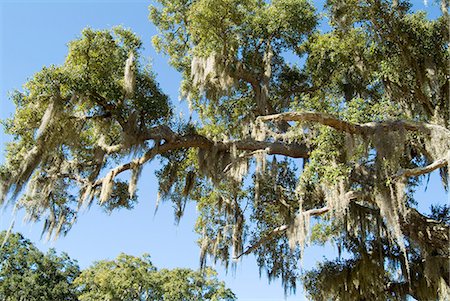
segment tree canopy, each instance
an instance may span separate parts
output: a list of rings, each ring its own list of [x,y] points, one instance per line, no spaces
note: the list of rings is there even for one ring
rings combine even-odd
[[[179,268],[171,270],[165,269],[157,270],[152,264],[148,255],[138,257],[122,254],[114,260],[108,260],[100,261],[94,264],[89,268],[83,271],[79,277],[75,280],[75,284],[81,289],[79,300],[121,300],[125,301],[130,300],[162,300],[196,300],[229,301],[236,300],[234,294],[228,289],[226,289],[224,283],[217,280],[215,271],[208,267],[202,271],[195,271],[188,269]]]
[[[181,97],[187,100],[198,118],[187,121],[174,118],[168,98],[159,88],[150,69],[140,63],[141,42],[132,32],[119,27],[109,31],[84,30],[80,38],[70,43],[65,64],[42,69],[12,98],[16,105],[16,114],[5,122],[6,132],[16,139],[7,146],[7,160],[1,170],[0,199],[15,201],[16,207],[25,208],[31,220],[45,219],[45,232],[52,236],[67,232],[75,221],[79,209],[95,202],[109,211],[119,208],[132,208],[136,198],[136,184],[143,166],[156,157],[162,161],[158,173],[160,198],[174,203],[176,220],[181,218],[186,201],[196,202],[199,214],[196,226],[203,267],[209,258],[226,264],[251,253],[256,255],[259,266],[272,278],[280,277],[286,290],[294,290],[300,278],[313,300],[403,300],[408,295],[420,300],[443,299],[449,296],[449,206],[434,206],[430,216],[418,211],[414,191],[431,172],[439,170],[444,188],[448,191],[450,152],[449,53],[448,0],[440,0],[442,15],[430,20],[424,12],[413,11],[410,1],[364,0],[327,1],[325,8],[332,28],[326,33],[317,29],[322,17],[310,1],[302,0],[246,1],[226,0],[161,0],[150,9],[150,19],[160,32],[153,40],[156,49],[169,56],[170,64],[182,74]],[[299,263],[307,241],[314,243],[332,242],[351,257],[322,263],[317,269],[302,274]],[[430,204],[436,201],[429,192]]]
[[[88,301],[96,300],[125,301],[149,300],[156,301],[173,300],[188,301],[193,300],[232,301],[237,299],[231,290],[226,288],[224,283],[218,280],[216,271],[211,268],[206,268],[200,272],[182,268],[157,270],[153,265],[148,254],[137,257],[121,253],[115,260],[104,260],[96,262],[87,269],[81,270],[76,261],[72,259],[65,253],[57,255],[55,250],[51,249],[45,254],[35,247],[33,243],[18,233],[13,233],[8,236],[6,241],[0,250],[0,300],[11,301],[64,300],[69,301],[73,300]],[[5,239],[8,231],[3,231],[0,236],[1,241]]]
[[[51,249],[45,254],[39,250],[27,239],[20,234],[15,233],[8,236],[7,240],[0,249],[0,299],[7,301],[17,301],[58,300],[77,301],[77,292],[76,288],[73,284],[75,279],[80,273],[77,262],[73,260],[66,254],[57,255],[55,250]],[[0,240],[4,241],[6,235],[6,231],[0,232]]]

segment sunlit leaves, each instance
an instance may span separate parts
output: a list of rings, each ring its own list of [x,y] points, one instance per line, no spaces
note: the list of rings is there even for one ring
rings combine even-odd
[[[75,282],[80,290],[79,300],[121,300],[125,301],[146,300],[194,300],[231,301],[236,299],[230,289],[226,289],[223,282],[218,281],[216,272],[212,269],[208,268],[203,271],[195,271],[188,269],[172,269],[174,270],[163,269],[158,271],[153,265],[148,254],[140,257],[136,257],[124,254],[120,254],[115,260],[105,260],[97,262],[92,266],[82,272]]]
[[[24,91],[17,91],[11,95],[17,107],[14,116],[5,122],[7,134],[13,134],[14,140],[7,145],[7,158],[5,166],[10,176],[3,184],[1,200],[5,199],[9,192],[13,192],[12,197],[18,196],[25,184],[30,181],[24,194],[18,203],[19,207],[24,207],[30,220],[45,219],[45,230],[49,233],[65,233],[71,226],[80,207],[91,203],[98,193],[92,185],[103,169],[108,163],[115,162],[127,154],[136,153],[145,141],[142,137],[151,127],[168,121],[171,115],[171,108],[167,96],[162,93],[150,68],[142,63],[139,58],[142,42],[134,33],[121,27],[117,27],[110,30],[95,30],[88,28],[82,31],[81,36],[68,44],[68,52],[65,62],[60,66],[45,67],[34,75],[24,86]],[[136,196],[129,196],[126,183],[118,181],[114,187],[111,202],[106,207],[107,212],[117,208],[131,208]],[[124,85],[125,63],[131,52],[136,58],[131,68],[135,82],[135,90],[132,97],[126,93]],[[114,145],[123,145],[114,151],[108,149]],[[29,187],[42,187],[33,190]]]

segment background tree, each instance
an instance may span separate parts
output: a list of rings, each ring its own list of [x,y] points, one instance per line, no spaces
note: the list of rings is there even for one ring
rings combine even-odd
[[[0,299],[5,301],[38,300],[77,300],[77,291],[73,284],[75,278],[79,275],[80,271],[76,261],[70,259],[68,255],[63,252],[59,257],[54,250],[50,249],[47,254],[44,254],[35,247],[30,241],[26,239],[19,233],[10,234],[5,244],[0,249]],[[5,240],[6,230],[0,234],[0,241]]]
[[[416,209],[413,190],[430,172],[439,169],[444,187],[448,188],[448,163],[450,159],[448,44],[449,40],[447,1],[441,1],[442,15],[435,20],[428,20],[424,13],[412,11],[409,1],[362,0],[326,1],[332,29],[326,34],[316,30],[319,15],[310,2],[301,0],[247,1],[222,0],[163,1],[151,9],[150,17],[161,33],[153,40],[157,49],[169,55],[171,64],[183,75],[181,91],[198,117],[196,123],[171,120],[169,104],[154,82],[150,72],[139,64],[140,41],[130,32],[119,28],[112,31],[85,30],[81,38],[69,44],[69,53],[63,66],[44,69],[26,85],[26,90],[13,95],[17,108],[15,116],[5,124],[7,131],[17,139],[8,145],[7,161],[2,170],[2,198],[17,196],[27,182],[28,187],[15,204],[27,210],[31,219],[47,218],[45,230],[56,235],[69,229],[79,208],[95,201],[108,210],[120,207],[131,208],[135,199],[135,188],[142,166],[159,155],[163,166],[158,173],[161,198],[173,201],[179,219],[188,200],[196,201],[200,212],[196,227],[200,236],[201,262],[204,266],[208,255],[228,265],[230,259],[254,252],[261,268],[266,269],[270,278],[281,277],[286,289],[294,289],[300,274],[298,264],[309,235],[311,216],[313,220],[312,239],[315,243],[331,240],[351,258],[326,263],[302,277],[313,299],[403,299],[407,294],[419,299],[445,299],[449,294],[448,208],[435,208],[433,215],[425,216]],[[128,183],[117,175],[131,170]],[[298,65],[288,64],[286,57],[298,58]],[[130,154],[134,157],[130,162],[121,164]]]
[[[30,242],[18,233],[8,235],[6,242],[0,250],[0,294],[1,300],[9,301],[60,300],[153,300],[196,300],[231,301],[237,299],[232,291],[226,288],[224,283],[219,281],[216,277],[217,273],[211,268],[206,268],[201,271],[195,271],[188,269],[163,269],[158,271],[151,262],[149,254],[137,257],[121,254],[114,260],[104,260],[95,263],[90,267],[81,272],[76,262],[64,253],[58,256],[53,248],[45,255]],[[1,241],[5,240],[6,230],[0,236]]]
[[[224,283],[217,280],[215,271],[209,268],[198,272],[187,269],[175,269],[171,270],[163,269],[159,271],[153,266],[148,255],[137,257],[121,254],[115,260],[109,261],[100,261],[82,272],[75,282],[80,290],[79,300],[196,300],[235,300],[234,294],[228,289],[226,289]]]

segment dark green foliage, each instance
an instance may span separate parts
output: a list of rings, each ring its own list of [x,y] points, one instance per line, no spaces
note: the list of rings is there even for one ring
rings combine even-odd
[[[132,301],[142,300],[163,301],[179,300],[192,301],[196,300],[229,301],[237,300],[235,296],[231,290],[226,288],[224,283],[217,279],[217,274],[212,268],[206,268],[201,271],[194,271],[189,269],[157,270],[150,261],[150,255],[144,255],[139,258],[121,253],[115,260],[109,261],[105,260],[94,263],[90,268],[80,271],[76,261],[70,259],[68,255],[64,253],[59,256],[52,248],[45,255],[19,233],[11,234],[5,239],[6,231],[2,231],[0,239],[6,241],[0,250],[0,299],[6,301],[19,301],[56,300],[60,301],[91,300],[109,300]]]
[[[76,261],[70,259],[68,255],[64,253],[58,256],[54,250],[49,250],[48,254],[44,254],[35,247],[30,241],[26,239],[20,234],[13,234],[9,235],[5,243],[0,250],[0,299],[7,301],[16,301],[25,300],[29,301],[40,300],[77,300],[77,290],[73,285],[75,278],[79,276],[80,271]],[[0,236],[1,241],[5,240],[6,231],[3,231]]]

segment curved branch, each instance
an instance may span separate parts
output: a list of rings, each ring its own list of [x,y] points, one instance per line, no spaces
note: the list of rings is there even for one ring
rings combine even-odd
[[[361,132],[360,125],[347,122],[339,119],[331,115],[326,113],[312,112],[287,112],[285,113],[274,114],[272,115],[260,116],[256,119],[263,122],[274,121],[280,121],[315,122],[319,123],[323,125],[329,126],[337,130],[353,134]]]
[[[444,158],[440,158],[442,159],[437,160],[430,164],[424,167],[420,167],[412,169],[403,169],[399,170],[395,177],[405,177],[418,176],[429,173],[439,168],[440,168],[444,167],[448,165],[448,159],[450,155]],[[449,153],[450,154],[450,150]]]
[[[122,172],[132,169],[135,164],[142,165],[151,160],[157,155],[166,153],[173,150],[192,148],[197,148],[208,149],[214,146],[223,151],[230,150],[233,145],[237,150],[244,151],[251,151],[264,150],[269,154],[276,154],[283,155],[295,158],[309,158],[309,150],[307,146],[303,144],[294,143],[290,144],[286,144],[279,142],[270,142],[258,141],[249,139],[240,141],[222,142],[215,142],[199,134],[190,134],[182,136],[178,136],[166,126],[153,128],[148,134],[147,138],[151,137],[154,141],[167,140],[163,144],[152,147],[141,157],[132,161],[113,168],[109,172],[104,178],[96,180],[91,186],[91,189],[102,185],[105,178],[112,179]]]
[[[293,225],[291,224],[289,225],[283,225],[278,227],[274,229],[266,236],[257,241],[256,243],[248,247],[245,251],[233,259],[237,259],[236,260],[245,255],[248,255],[259,247],[272,239],[273,237],[286,231]],[[321,208],[312,209],[302,212],[297,214],[303,214],[309,216],[319,216],[329,212],[332,208],[325,206]],[[359,198],[364,197],[363,193],[359,191],[348,191],[345,195],[346,198],[350,200],[355,200]]]
[[[351,134],[368,135],[374,134],[376,131],[386,129],[384,130],[397,131],[403,129],[410,131],[418,131],[429,135],[432,131],[441,133],[450,138],[450,130],[442,126],[434,124],[412,121],[403,120],[391,121],[371,122],[362,124],[347,122],[326,113],[316,112],[287,112],[283,113],[263,116],[259,116],[256,120],[264,122],[277,121],[314,122],[331,127],[339,131]]]
[[[144,132],[139,137],[141,141],[145,141],[150,140],[159,141],[163,140],[168,141],[174,141],[179,136],[171,130],[167,125],[159,125],[152,128],[148,129]],[[109,145],[105,144],[103,140],[99,140],[97,143],[99,147],[105,151],[108,154],[120,152],[123,148],[127,147],[121,143],[113,145]]]

